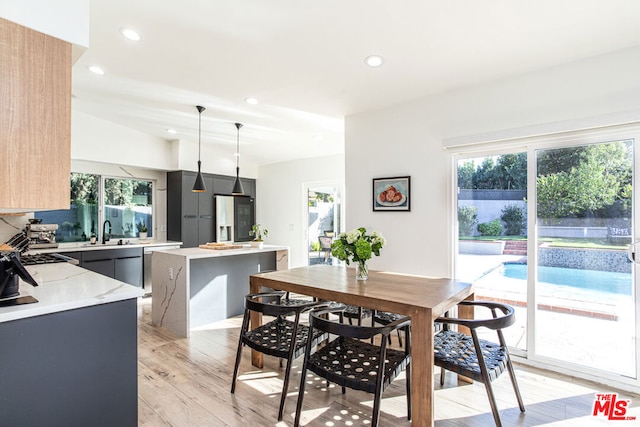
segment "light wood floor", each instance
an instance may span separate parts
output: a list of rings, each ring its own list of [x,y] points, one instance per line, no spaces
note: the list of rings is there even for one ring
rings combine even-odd
[[[293,426],[302,357],[294,361],[284,420],[276,422],[284,368],[280,368],[277,359],[265,357],[265,369],[257,369],[250,364],[249,350],[245,349],[235,396],[229,393],[241,318],[229,319],[192,332],[191,338],[180,338],[168,331],[151,325],[151,298],[139,299],[138,319],[139,343],[138,383],[139,387],[139,426]],[[614,392],[603,386],[526,367],[516,366],[516,372],[526,408],[526,414],[520,414],[507,373],[493,383],[504,426],[570,426],[611,425],[612,421],[592,416],[594,393]],[[372,394],[350,390],[343,396],[339,387],[331,386],[327,389],[323,380],[310,377],[304,402],[302,425],[332,427],[370,425]],[[444,387],[437,381],[435,402],[436,426],[492,426],[493,420],[483,384],[458,384],[455,374],[448,373]],[[405,377],[400,377],[383,395],[380,426],[402,427],[412,425],[406,418]],[[626,414],[640,418],[640,398],[622,393],[619,398],[631,399],[633,408]],[[619,426],[635,425],[638,421],[616,421]]]

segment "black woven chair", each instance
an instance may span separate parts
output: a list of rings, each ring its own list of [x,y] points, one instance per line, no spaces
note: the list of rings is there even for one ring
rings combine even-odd
[[[443,368],[439,384],[444,384],[445,369],[484,383],[490,403],[495,422],[498,427],[502,425],[491,383],[501,375],[504,371],[508,370],[521,412],[526,412],[518,386],[508,349],[501,330],[515,323],[515,315],[513,307],[500,303],[485,301],[464,301],[458,304],[486,308],[491,311],[492,318],[486,319],[466,319],[446,317],[439,318],[435,321],[443,324],[443,330],[434,336],[434,364]],[[494,343],[477,337],[477,328],[485,327],[497,331],[498,343]],[[461,325],[470,328],[471,336],[448,329],[451,324]]]
[[[343,317],[348,319],[350,325],[353,324],[353,320],[356,320],[358,326],[362,326],[362,320],[368,318],[372,317],[373,313],[371,309],[360,307],[352,305],[346,305],[343,313]]]
[[[394,322],[399,320],[406,319],[406,316],[399,314],[390,312],[378,311],[373,311],[373,324],[387,325]],[[399,346],[402,347],[402,340],[400,332],[400,329],[397,329],[397,334],[399,342]]]
[[[406,319],[393,322],[388,325],[376,327],[348,325],[330,318],[330,314],[342,315],[344,307],[326,307],[312,310],[309,315],[309,326],[313,333],[326,333],[335,335],[333,340],[318,348],[312,353],[311,342],[307,344],[301,376],[298,400],[294,425],[299,427],[306,382],[306,371],[310,370],[319,376],[341,386],[343,394],[346,387],[375,394],[371,425],[374,427],[378,425],[381,398],[383,392],[400,373],[406,369],[406,386],[408,419],[411,420],[410,353],[410,322]],[[405,351],[387,348],[389,335],[398,328],[406,329]],[[380,336],[380,345],[375,345],[363,340],[368,340]]]
[[[308,298],[299,298],[297,295],[296,298],[291,298],[290,294],[291,293],[287,291],[284,297],[281,302],[282,305],[304,305],[317,300],[318,299],[310,297]],[[271,291],[275,291],[275,289],[268,288],[263,286],[262,290],[265,292]],[[268,273],[278,271],[276,270],[263,270],[258,273]]]
[[[311,301],[304,303],[294,303],[284,298],[286,292],[280,291],[273,291],[254,294],[245,295],[245,311],[239,339],[231,389],[231,393],[235,392],[236,381],[244,344],[261,353],[287,360],[283,387],[278,415],[278,421],[282,420],[291,367],[291,362],[304,352],[308,341],[310,345],[315,345],[328,336],[321,331],[315,331],[309,341],[309,327],[304,325],[300,324],[300,314],[318,306],[317,302]],[[261,313],[266,316],[271,316],[276,318],[255,329],[248,330],[251,311]],[[295,315],[294,321],[286,318],[290,315]]]

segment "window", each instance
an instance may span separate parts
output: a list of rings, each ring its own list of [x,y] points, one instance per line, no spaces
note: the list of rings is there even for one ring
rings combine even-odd
[[[111,231],[110,235],[115,238],[131,238],[138,237],[140,231],[148,230],[148,237],[152,237],[152,182],[148,181],[116,178],[105,178],[104,219],[109,221],[111,225]]]
[[[139,232],[147,230],[147,236],[151,238],[153,227],[153,181],[111,177],[107,178],[92,174],[71,173],[70,209],[66,210],[43,211],[35,213],[37,218],[41,218],[43,223],[59,225],[55,240],[59,243],[88,241],[92,233],[101,238],[103,221],[109,221],[111,228],[110,237],[126,239],[139,237]]]
[[[36,218],[41,218],[43,223],[50,224],[58,224],[58,229],[56,233],[56,241],[60,243],[63,242],[70,242],[87,241],[92,232],[98,233],[98,208],[100,176],[91,174],[71,173],[70,209],[66,210],[42,211],[35,214]]]

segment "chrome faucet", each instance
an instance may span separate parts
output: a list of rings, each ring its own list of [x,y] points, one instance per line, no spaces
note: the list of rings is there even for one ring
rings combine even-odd
[[[107,237],[106,228],[107,222],[109,226],[109,234],[111,233],[112,227],[111,223],[109,220],[105,220],[103,223],[102,232],[102,244],[106,244],[107,241],[109,241],[109,237]]]

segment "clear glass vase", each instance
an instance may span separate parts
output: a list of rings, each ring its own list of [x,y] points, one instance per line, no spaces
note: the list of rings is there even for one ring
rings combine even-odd
[[[356,280],[368,280],[368,268],[365,261],[359,261],[357,265],[356,266]]]

